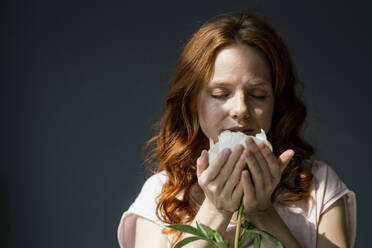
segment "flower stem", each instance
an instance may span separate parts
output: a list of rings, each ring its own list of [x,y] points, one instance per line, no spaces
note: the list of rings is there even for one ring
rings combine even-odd
[[[244,209],[244,205],[243,202],[242,202],[239,209],[238,216],[238,220],[235,234],[234,247],[234,248],[238,248],[240,232],[241,222],[242,214]]]

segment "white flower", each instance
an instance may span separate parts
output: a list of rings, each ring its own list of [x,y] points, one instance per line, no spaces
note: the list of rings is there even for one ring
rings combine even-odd
[[[272,152],[272,146],[269,141],[268,141],[265,133],[263,129],[260,130],[262,131],[254,136],[245,135],[244,133],[240,132],[234,132],[227,130],[221,133],[218,138],[218,141],[215,145],[213,141],[210,137],[210,148],[208,152],[209,154],[209,163],[215,159],[218,153],[224,149],[224,148],[228,148],[232,149],[235,145],[240,144],[242,144],[246,149],[246,146],[245,141],[247,137],[252,137],[255,143],[258,144],[264,142],[270,149]]]

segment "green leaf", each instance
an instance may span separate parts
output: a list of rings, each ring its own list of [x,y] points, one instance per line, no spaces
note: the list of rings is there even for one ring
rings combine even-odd
[[[223,240],[222,236],[216,231],[205,225],[197,222],[197,229],[201,232],[202,232],[207,241],[215,247],[220,248],[229,248],[228,243],[228,242]]]
[[[254,248],[260,248],[261,242],[261,237],[260,236],[256,234],[254,238]]]
[[[214,236],[214,233],[215,231],[209,227],[200,223],[201,224],[197,223],[196,222],[197,226],[197,230],[204,234],[203,235],[203,236],[211,240],[213,240]]]
[[[251,223],[246,220],[245,219],[244,223],[241,224],[241,227],[244,228],[248,229],[254,227]]]
[[[193,236],[195,237],[189,237],[182,240],[177,243],[174,247],[175,248],[180,248],[186,245],[191,242],[202,239],[199,237]]]
[[[219,248],[229,248],[229,245],[227,240],[223,240],[222,236],[216,231],[214,231],[214,239],[218,247]]]
[[[213,234],[214,236],[214,240],[218,242],[219,243],[223,243],[224,241],[221,235],[216,231],[215,230]]]
[[[244,233],[244,231],[246,231],[245,227],[243,230],[243,234],[240,239],[239,241],[239,245],[237,246],[242,247],[243,247],[243,248],[247,246],[251,243],[254,238],[254,235],[251,233],[247,233],[249,232]]]
[[[229,242],[226,240],[224,240],[224,245],[225,243],[226,248],[229,248]]]
[[[241,239],[245,233],[246,231],[246,229],[244,228],[242,228],[239,239]]]
[[[214,247],[216,248],[220,248],[220,247],[217,243],[212,240],[210,240],[204,237],[194,236],[190,237],[188,237],[178,242],[174,248],[182,247],[183,246],[193,241],[199,240],[203,240],[206,241]],[[228,246],[226,247],[221,247],[224,248],[228,248]]]
[[[269,233],[259,229],[255,228],[251,228],[247,229],[247,232],[258,234],[262,236],[268,240],[272,243],[278,248],[284,248],[283,244],[272,235]]]
[[[278,248],[284,248],[284,245],[278,240],[273,236],[270,234],[266,232],[262,231],[263,232],[262,236],[269,240],[272,243]]]
[[[218,243],[217,242],[217,247],[220,248],[229,248],[228,240],[227,242],[225,239],[225,241]]]
[[[177,224],[173,225],[170,225],[166,227],[179,231],[195,235],[199,237],[204,237],[203,233],[199,230],[198,229],[188,225],[182,225]]]

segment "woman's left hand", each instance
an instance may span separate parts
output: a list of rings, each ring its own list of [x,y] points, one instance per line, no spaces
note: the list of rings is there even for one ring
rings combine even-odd
[[[276,187],[280,183],[282,173],[291,160],[294,154],[294,150],[285,150],[277,159],[269,148],[263,143],[256,145],[252,138],[247,138],[246,141],[247,147],[242,155],[245,159],[249,170],[244,170],[242,173],[242,177],[241,181],[243,185],[244,195],[243,199],[244,207],[244,216],[248,217],[263,214],[273,209],[273,206],[271,202],[271,196]]]

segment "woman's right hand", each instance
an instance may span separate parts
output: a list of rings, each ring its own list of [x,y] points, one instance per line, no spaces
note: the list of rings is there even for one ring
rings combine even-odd
[[[197,160],[197,173],[198,183],[204,192],[207,201],[213,204],[216,209],[221,211],[234,212],[239,208],[243,194],[243,188],[240,182],[242,175],[242,171],[246,164],[243,154],[245,148],[241,145],[237,145],[231,150],[227,147],[218,154],[214,161],[213,160],[209,166],[208,157],[208,152],[205,150],[202,151],[201,155]]]

